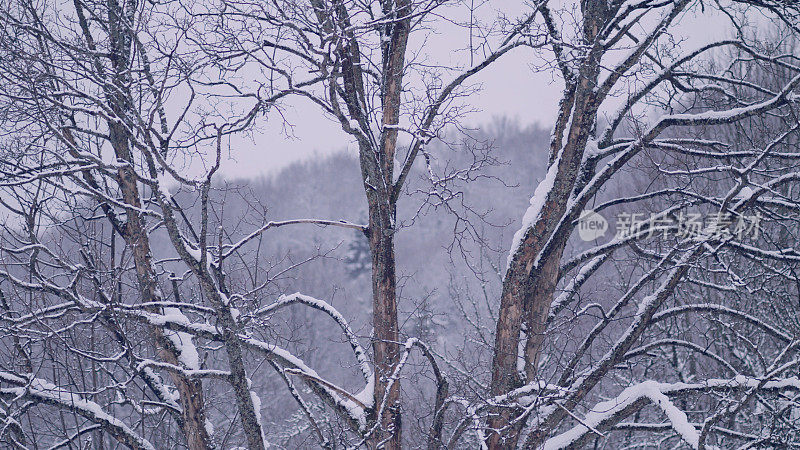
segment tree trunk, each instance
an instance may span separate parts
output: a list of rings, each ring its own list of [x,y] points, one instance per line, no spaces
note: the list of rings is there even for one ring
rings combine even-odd
[[[132,164],[118,169],[117,180],[126,208],[126,221],[123,237],[132,252],[142,302],[158,302],[164,300],[156,278],[148,235],[144,219],[139,211],[142,205],[133,166],[133,157],[130,147],[128,130],[121,122],[109,121],[109,139],[117,159],[127,161]],[[128,90],[130,79],[130,62],[133,39],[133,30],[136,8],[135,0],[123,5],[115,0],[109,0],[108,5],[108,26],[111,48],[110,60],[112,64],[114,88],[108,90],[106,94],[115,115],[119,118],[126,118],[132,107]],[[182,410],[182,430],[190,450],[197,450],[214,448],[207,432],[201,381],[189,379],[176,373],[169,374],[179,393],[179,400]],[[180,366],[179,352],[161,328],[153,327],[152,331],[160,358],[169,364]],[[153,308],[153,312],[161,313],[160,308]]]
[[[505,394],[521,385],[523,380],[517,369],[520,339],[521,325],[524,320],[526,327],[524,358],[524,378],[529,383],[535,381],[544,338],[544,328],[557,283],[560,261],[572,227],[556,230],[566,211],[567,204],[580,176],[579,169],[587,142],[596,120],[595,91],[599,65],[599,56],[594,49],[586,55],[576,82],[567,79],[551,146],[550,165],[547,172],[555,171],[551,189],[547,191],[537,220],[525,230],[519,247],[512,256],[503,284],[495,341],[495,350],[492,367],[491,394],[495,396]],[[489,432],[487,443],[491,449],[516,448],[524,419],[511,426],[511,421],[518,411],[510,408],[499,408],[491,413],[488,422]],[[605,15],[603,7],[585,6],[585,42],[591,43],[598,32],[597,21]]]
[[[395,257],[394,253],[393,230],[381,225],[379,215],[370,212],[370,244],[372,251],[373,327],[374,331],[373,344],[375,363],[375,384],[374,401],[376,412],[385,404],[380,419],[380,432],[376,436],[373,444],[376,448],[378,442],[382,442],[385,449],[399,449],[401,432],[400,395],[400,380],[390,380],[399,358],[399,334],[396,295]]]
[[[369,236],[372,260],[373,314],[373,348],[376,368],[375,379],[374,403],[380,424],[379,431],[370,442],[371,447],[380,447],[389,450],[400,450],[402,440],[400,389],[400,379],[391,379],[399,360],[399,326],[397,310],[394,235],[396,228],[396,208],[394,190],[394,161],[397,143],[403,77],[405,69],[405,55],[410,28],[411,1],[402,0],[393,5],[388,1],[383,12],[393,18],[386,31],[390,38],[389,43],[383,45],[384,80],[382,87],[382,128],[378,152],[362,145],[361,158],[362,168],[369,207]]]
[[[118,170],[118,180],[123,199],[130,207],[126,209],[127,221],[125,227],[125,238],[127,245],[131,248],[142,302],[159,302],[163,300],[160,288],[158,287],[153,266],[150,245],[143,219],[138,211],[142,206],[134,175],[130,167],[125,167]],[[170,376],[180,395],[179,401],[182,409],[182,428],[189,449],[196,450],[214,448],[205,426],[204,400],[201,380],[192,380],[172,372]],[[161,328],[153,327],[152,332],[158,347],[158,353],[161,359],[172,365],[181,366],[177,350]],[[124,128],[118,124],[110,124],[110,138],[117,157],[129,161],[131,157]],[[162,313],[156,307],[153,312]]]

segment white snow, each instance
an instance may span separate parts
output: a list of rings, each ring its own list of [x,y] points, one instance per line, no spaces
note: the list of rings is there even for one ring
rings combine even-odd
[[[187,369],[194,370],[199,370],[200,366],[199,362],[200,358],[196,348],[192,341],[192,336],[188,333],[165,330],[164,334],[173,344],[178,352],[178,359]],[[168,307],[163,309],[166,320],[182,323],[189,323],[188,319],[178,308]]]
[[[169,189],[177,185],[177,181],[169,174],[165,171],[162,171],[158,174],[157,179],[158,191],[164,198],[167,201],[171,200],[171,195]]]
[[[260,426],[261,423],[261,400],[257,393],[251,389],[250,393],[254,411],[257,419],[259,423]]]
[[[207,432],[209,436],[213,436],[215,430],[212,422],[207,418],[206,417],[204,425]]]
[[[248,388],[250,390],[250,394],[254,412],[261,436],[265,446],[265,448],[269,448],[270,446],[264,434],[262,423],[262,414],[261,416],[262,403],[260,398],[256,392],[252,388],[252,380],[249,378],[246,379]]]
[[[199,248],[195,248],[188,245],[184,245],[184,247],[189,255],[195,260],[198,262],[200,262],[202,258],[202,252]]]
[[[697,448],[699,440],[698,431],[689,422],[686,414],[678,409],[661,390],[666,385],[649,380],[624,389],[615,399],[596,404],[585,417],[582,424],[576,426],[569,430],[546,441],[543,450],[552,450],[564,448],[575,442],[591,428],[597,428],[605,421],[613,418],[614,414],[618,413],[635,402],[643,398],[648,398],[652,403],[664,411],[674,430],[680,435],[683,440],[693,448]]]
[[[584,158],[594,157],[600,154],[600,152],[597,140],[592,138],[588,138],[586,146],[584,152]]]
[[[348,413],[353,419],[357,421],[362,428],[366,425],[366,413],[362,407],[358,405],[354,401],[344,398],[340,393],[346,391],[332,383],[325,380],[313,369],[305,364],[302,360],[289,352],[273,344],[269,344],[247,337],[243,336],[243,342],[250,345],[257,347],[273,355],[291,368],[285,372],[301,374],[316,380],[322,380],[317,385],[325,391],[335,403],[347,409]]]
[[[754,193],[753,189],[747,186],[744,186],[736,196],[736,198],[740,199],[744,199],[746,200],[752,197],[753,193]]]
[[[355,398],[366,406],[368,407],[372,407],[374,402],[374,377],[371,377],[368,382],[365,386],[361,391],[354,395],[354,399]]]
[[[550,167],[544,179],[539,183],[530,200],[530,205],[523,216],[521,228],[515,234],[513,238],[511,248],[508,256],[506,270],[510,267],[514,257],[518,251],[527,232],[538,220],[547,197],[549,193],[553,188],[560,161],[560,156],[553,163]]]

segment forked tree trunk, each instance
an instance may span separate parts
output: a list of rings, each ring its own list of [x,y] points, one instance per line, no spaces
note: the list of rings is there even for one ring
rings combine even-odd
[[[125,239],[132,252],[142,303],[160,302],[164,300],[157,282],[153,265],[150,245],[143,219],[138,211],[142,206],[135,178],[130,167],[125,167],[118,170],[118,180],[123,199],[131,207],[126,209]],[[213,448],[210,437],[207,432],[201,381],[187,378],[171,371],[170,376],[179,394],[179,402],[182,409],[182,430],[190,450],[197,450]],[[179,352],[161,329],[153,326],[151,330],[158,347],[158,353],[161,359],[170,364],[180,367]],[[118,158],[130,161],[130,154],[127,148],[127,140],[119,125],[113,124],[111,128],[111,140]],[[154,307],[153,313],[162,313]]]
[[[552,187],[541,195],[545,195],[537,220],[525,230],[519,247],[512,256],[503,284],[492,368],[491,395],[502,395],[522,385],[523,379],[528,382],[535,382],[544,339],[544,328],[557,283],[560,262],[571,228],[556,230],[566,211],[567,204],[580,176],[579,169],[590,133],[596,121],[595,91],[599,66],[599,55],[590,50],[583,61],[577,80],[567,80],[551,147],[549,174],[553,173]],[[491,449],[512,449],[517,447],[520,432],[528,418],[514,421],[520,411],[508,408],[499,408],[489,413],[487,443]],[[598,32],[600,22],[605,16],[604,7],[587,2],[584,6],[584,41],[591,43]],[[522,323],[526,326],[524,353],[519,354]],[[518,372],[518,360],[524,363],[524,375]]]
[[[117,170],[117,183],[126,206],[126,220],[123,236],[133,255],[141,301],[147,303],[164,301],[155,275],[149,239],[144,220],[140,212],[141,200],[132,166],[134,162],[130,146],[128,131],[122,123],[109,121],[109,139],[117,159],[131,163]],[[116,115],[121,118],[126,116],[131,107],[128,92],[131,51],[133,40],[132,29],[136,7],[133,1],[123,6],[115,0],[109,0],[108,5],[108,27],[110,40],[114,87],[106,93]],[[181,426],[189,449],[198,450],[214,448],[206,428],[202,383],[171,372],[170,376],[179,394],[179,401],[181,408]],[[179,351],[165,334],[163,329],[151,327],[160,358],[170,364],[181,367]],[[159,308],[153,308],[153,312],[160,313]]]
[[[397,308],[394,239],[396,228],[396,197],[394,191],[394,162],[396,151],[403,79],[405,68],[405,55],[410,29],[411,1],[400,0],[393,4],[387,1],[383,12],[394,19],[387,30],[390,39],[383,47],[384,78],[382,88],[382,126],[378,150],[362,145],[360,157],[369,210],[369,236],[372,260],[373,315],[373,349],[376,367],[375,378],[374,403],[380,430],[369,441],[370,447],[391,450],[400,450],[402,441],[400,379],[392,377],[399,361],[399,325]]]

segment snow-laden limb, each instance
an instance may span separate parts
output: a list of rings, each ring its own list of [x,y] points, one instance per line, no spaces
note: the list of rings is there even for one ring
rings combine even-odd
[[[529,406],[536,397],[545,395],[556,396],[566,393],[566,389],[564,387],[541,380],[536,380],[528,383],[507,393],[489,398],[483,401],[484,405],[474,407],[478,411],[493,406]]]
[[[550,166],[543,180],[537,186],[532,197],[530,199],[529,206],[523,216],[521,225],[518,231],[514,234],[511,246],[507,260],[506,271],[510,266],[516,254],[519,250],[527,233],[540,219],[544,205],[554,186],[560,163],[560,155]]]
[[[791,448],[795,448],[800,447],[800,442],[796,441],[783,442],[772,436],[741,432],[720,426],[713,426],[711,429],[717,434],[724,437],[738,439],[751,442],[757,442],[763,445],[769,445],[774,446],[766,448],[782,448],[787,445]],[[661,433],[672,430],[671,423],[655,423],[623,422],[614,426],[614,430],[625,431],[633,431],[653,433]],[[699,428],[703,427],[704,423],[691,423],[695,428]],[[747,443],[743,448],[749,448]]]
[[[189,378],[209,378],[226,379],[230,376],[230,372],[221,370],[209,369],[189,369],[168,363],[145,359],[140,362],[137,366],[137,370],[143,371],[149,368],[156,368],[179,374],[180,375]],[[188,336],[188,333],[181,333]]]
[[[485,435],[478,412],[481,407],[472,404],[467,400],[459,397],[455,397],[447,400],[451,403],[461,405],[465,410],[464,416],[457,426],[448,442],[447,447],[449,449],[455,448],[459,440],[471,423],[476,435],[476,439],[480,446],[480,450],[487,450],[488,448],[485,439]]]
[[[800,379],[794,377],[780,378],[767,381],[757,378],[740,375],[729,379],[711,379],[698,383],[665,383],[649,380],[636,384],[625,389],[614,398],[594,405],[578,425],[545,441],[543,449],[549,450],[573,448],[594,432],[591,428],[599,430],[611,429],[617,424],[646,405],[651,404],[660,410],[666,417],[671,428],[692,448],[698,448],[699,433],[694,424],[690,423],[685,413],[675,406],[670,397],[689,393],[738,390],[757,388],[766,391],[800,391]]]
[[[579,425],[546,441],[543,450],[552,450],[568,448],[588,433],[596,433],[595,429],[600,428],[608,422],[618,420],[617,416],[631,413],[627,410],[642,408],[636,403],[647,401],[658,407],[664,412],[673,428],[691,448],[698,448],[699,434],[696,428],[689,423],[687,416],[674,405],[664,393],[662,384],[651,380],[627,388],[615,398],[595,405],[590,412],[586,414]]]
[[[546,253],[555,243],[556,237],[569,228],[591,198],[593,198],[611,177],[617,173],[623,166],[658,137],[667,128],[676,126],[683,127],[728,124],[738,122],[785,105],[787,96],[800,85],[800,75],[796,75],[784,85],[779,92],[762,101],[756,102],[747,106],[722,110],[696,113],[668,114],[660,117],[642,133],[641,137],[622,146],[617,154],[592,176],[580,192],[569,200],[567,208],[541,253]],[[778,177],[770,182],[770,186],[797,179],[797,175],[793,173]],[[538,186],[530,202],[532,207],[539,203],[541,194]],[[512,245],[509,262],[517,251],[519,244],[516,239]],[[539,213],[529,208],[524,218]],[[527,228],[523,219],[523,228]]]
[[[367,424],[367,414],[371,408],[368,405],[367,396],[373,396],[374,383],[368,383],[362,391],[355,395],[350,393],[346,390],[322,378],[313,370],[305,371],[298,368],[283,369],[285,373],[298,375],[308,384],[321,387],[328,393],[327,398],[332,402],[334,406],[347,412],[347,417],[357,423],[359,430],[364,430]]]
[[[199,354],[190,334],[181,332],[166,331],[164,335],[173,345],[179,361],[184,367],[190,371],[200,371],[200,361]],[[185,315],[178,308],[170,307],[164,309],[164,315],[175,318],[180,321],[188,321]]]
[[[146,439],[136,433],[123,422],[105,411],[99,404],[85,399],[78,394],[66,390],[40,378],[28,378],[19,376],[10,372],[0,371],[0,381],[6,386],[0,386],[0,396],[13,399],[21,398],[32,401],[46,404],[71,411],[94,423],[101,425],[103,429],[116,438],[120,443],[136,450],[155,450],[154,446]]]
[[[320,428],[318,423],[308,405],[302,397],[292,381],[291,380],[280,365],[273,361],[269,360],[270,365],[274,368],[284,381],[290,393],[298,404],[315,433],[322,448],[331,448],[330,442]]]
[[[272,313],[286,306],[293,304],[302,304],[323,312],[330,316],[340,327],[347,338],[359,364],[359,368],[365,380],[368,384],[374,381],[373,373],[366,354],[357,337],[342,314],[338,310],[328,303],[322,300],[297,292],[289,295],[283,295],[275,302],[256,311],[253,315],[260,316]],[[371,398],[365,404],[372,405],[372,399]]]
[[[322,400],[331,406],[341,415],[353,424],[355,429],[363,429],[366,424],[367,411],[360,399],[365,398],[369,392],[370,383],[366,382],[366,387],[358,394],[354,395],[321,376],[301,359],[290,352],[274,344],[265,342],[245,334],[241,334],[237,337],[244,348],[261,353],[276,362],[288,372],[300,376]],[[172,331],[185,333],[192,336],[196,336],[217,342],[225,342],[227,338],[217,327],[208,324],[193,322],[185,316],[159,314],[140,310],[125,310],[119,312],[137,320]],[[199,370],[198,375],[204,372]]]
[[[49,292],[57,297],[69,301],[41,308],[16,317],[11,317],[7,314],[2,316],[2,321],[19,330],[38,322],[56,319],[71,311],[81,311],[98,319],[114,334],[114,338],[123,348],[127,345],[118,324],[108,319],[108,314],[112,303],[103,291],[97,291],[97,295],[101,297],[103,302],[94,301],[82,295],[71,286],[63,287],[54,284],[49,280],[40,280],[41,283],[25,282],[16,278],[5,272],[0,271],[0,278],[4,278],[20,288],[36,292]],[[160,376],[147,364],[131,352],[126,351],[125,355],[131,366],[139,375],[156,396],[171,413],[181,414],[182,408],[168,388],[162,381]],[[135,309],[146,308],[151,305],[142,304],[138,305],[115,305],[119,307]],[[175,366],[173,372],[186,372],[184,368]],[[181,314],[184,320],[189,320]],[[55,329],[54,334],[60,332]],[[171,365],[165,363],[165,367]],[[184,339],[189,338],[188,334]]]
[[[540,380],[536,380],[528,383],[507,393],[475,402],[456,396],[449,397],[446,401],[447,404],[459,404],[465,409],[466,415],[461,419],[449,441],[447,448],[454,448],[460,437],[467,429],[471,423],[475,432],[483,436],[484,432],[480,417],[490,408],[495,407],[513,408],[518,406],[531,412],[536,405],[536,400],[547,397],[560,398],[568,393],[566,388]],[[479,441],[485,449],[484,437],[480,437]]]
[[[256,417],[258,427],[261,433],[261,437],[266,447],[271,447],[264,433],[264,428],[262,424],[262,416],[261,412],[262,406],[261,398],[256,391],[252,389],[252,380],[249,378],[247,378],[247,384]]]
[[[367,229],[366,225],[357,224],[342,220],[337,221],[322,219],[293,219],[295,220],[275,221],[270,221],[233,244],[224,246],[221,259],[225,259],[237,251],[251,241],[259,236],[266,231],[272,228],[276,228],[288,225],[299,224],[312,224],[322,226],[334,226],[358,230],[363,232]]]
[[[562,290],[562,293],[552,302],[549,314],[548,313],[547,325],[570,303],[582,286],[594,272],[598,270],[611,255],[613,250],[600,254],[592,258],[589,262],[582,266],[578,272]]]

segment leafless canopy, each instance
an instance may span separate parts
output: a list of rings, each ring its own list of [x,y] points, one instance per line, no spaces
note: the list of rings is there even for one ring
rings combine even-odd
[[[800,53],[800,8],[792,1],[626,0],[524,3],[519,17],[476,21],[476,2],[457,0],[225,0],[190,2],[0,0],[0,350],[0,442],[11,448],[192,448],[265,448],[271,444],[333,448],[483,448],[682,447],[800,447],[800,291],[798,239],[800,220]],[[483,285],[490,301],[463,346],[409,337],[400,318],[395,236],[403,231],[397,211],[416,172],[429,179],[428,198],[447,203],[449,185],[474,182],[476,172],[493,160],[489,149],[466,166],[442,175],[436,171],[434,143],[459,130],[459,120],[469,111],[475,76],[502,58],[518,58],[520,69],[550,72],[563,89],[553,127],[546,173],[533,194],[496,283]],[[367,223],[348,217],[270,217],[251,202],[239,222],[228,217],[214,194],[224,158],[265,121],[281,121],[285,106],[304,101],[338,124],[356,147]],[[294,261],[282,268],[262,266],[261,244],[275,234],[309,226],[356,231],[368,240],[371,306],[368,336],[328,302],[306,294],[281,292],[275,279],[303,263]],[[330,320],[350,354],[337,371],[314,370],[326,353],[308,356],[292,350],[294,337],[280,319],[295,308],[308,308]],[[612,238],[587,244],[577,239],[579,221],[587,208],[608,217],[647,213]],[[466,28],[470,39],[451,50],[465,53],[464,63],[446,66],[425,56],[427,37]],[[730,33],[696,44],[681,23],[698,15],[726,23]],[[264,398],[279,398],[271,379],[298,412],[283,424],[263,420]],[[431,376],[425,387],[403,382],[420,363]],[[421,434],[408,425],[411,411],[429,411]],[[685,219],[698,214],[714,219],[689,228]]]

